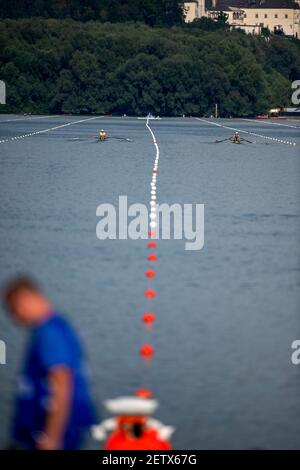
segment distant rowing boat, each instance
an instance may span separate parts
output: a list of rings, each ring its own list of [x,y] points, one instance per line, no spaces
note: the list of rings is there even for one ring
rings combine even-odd
[[[158,116],[154,117],[156,116],[154,116],[150,113],[145,117],[139,117],[136,119],[143,120],[160,120],[162,119]]]

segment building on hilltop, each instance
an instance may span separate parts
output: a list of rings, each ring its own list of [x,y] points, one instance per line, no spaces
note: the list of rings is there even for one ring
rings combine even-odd
[[[205,0],[192,0],[184,3],[184,6],[186,14],[185,21],[187,22],[191,22],[195,19],[198,19],[204,16],[206,16],[205,7]]]
[[[228,16],[228,22],[232,29],[237,28],[243,29],[245,32],[253,34],[260,34],[263,28],[268,28],[271,33],[280,34],[284,34],[291,37],[300,37],[300,0],[198,0],[188,2],[184,2],[187,13],[185,21],[190,22],[197,18],[205,16],[212,19],[217,18],[220,12],[225,12]]]

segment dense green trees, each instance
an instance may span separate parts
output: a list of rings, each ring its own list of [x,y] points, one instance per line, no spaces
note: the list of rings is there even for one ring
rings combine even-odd
[[[71,20],[36,19],[4,20],[0,23],[0,78],[7,82],[7,106],[0,106],[0,112],[26,112],[144,114],[150,112],[161,115],[210,114],[217,102],[223,116],[236,115],[246,116],[264,112],[270,107],[289,104],[291,89],[290,81],[300,77],[299,42],[277,37],[269,38],[248,36],[242,32],[216,27],[207,20],[191,25],[167,28],[149,27],[141,23],[123,23],[79,22]]]
[[[28,18],[35,17],[56,18],[60,19],[69,18],[82,21],[96,20],[113,22],[140,21],[152,26],[157,25],[175,25],[183,22],[183,3],[177,0],[28,0],[1,0],[0,18]]]

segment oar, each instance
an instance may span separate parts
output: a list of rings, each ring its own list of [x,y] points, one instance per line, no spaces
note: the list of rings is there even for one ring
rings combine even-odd
[[[106,138],[115,139],[119,141],[122,141],[133,142],[133,140],[128,138],[116,136],[109,136]]]
[[[220,140],[216,140],[215,143],[219,143],[230,140],[231,139],[225,138],[227,139]]]
[[[242,141],[246,141],[248,143],[255,143],[244,138],[241,138]]]
[[[87,141],[95,137],[77,137],[68,139],[70,141]]]

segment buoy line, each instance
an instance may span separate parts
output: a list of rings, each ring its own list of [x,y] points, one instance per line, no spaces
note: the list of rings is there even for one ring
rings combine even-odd
[[[156,186],[157,176],[160,153],[159,147],[157,143],[156,138],[149,124],[149,119],[146,120],[146,126],[150,133],[156,150],[156,154],[152,174],[152,179],[150,184],[151,188],[150,209],[150,222],[149,224],[150,228],[150,232],[155,230],[157,226],[156,219],[156,203],[157,205]],[[151,237],[151,232],[149,237]]]
[[[211,125],[214,125],[218,127],[247,134],[253,136],[262,138],[273,141],[280,144],[284,144],[288,145],[295,146],[298,144],[295,142],[290,141],[276,138],[260,134],[254,132],[236,128],[222,124],[213,122],[206,119],[200,118],[195,118],[196,120],[201,121],[207,123]]]
[[[33,120],[51,118],[60,117],[60,115],[42,115],[44,116],[34,115],[35,116],[29,115],[31,116],[21,116],[17,118],[15,118],[3,120],[0,119],[0,124],[10,122],[26,121]]]
[[[300,129],[300,126],[293,125],[281,123],[270,121],[260,120],[254,119],[242,118],[243,121],[253,122],[256,124],[274,125],[296,129]]]
[[[146,310],[142,315],[142,321],[146,327],[152,327],[156,320],[156,315],[153,311],[152,301],[156,298],[157,294],[156,290],[153,287],[153,282],[157,273],[153,266],[157,260],[157,255],[155,251],[157,247],[157,241],[153,240],[156,238],[157,221],[157,187],[156,185],[157,181],[158,167],[160,155],[160,150],[154,133],[149,124],[149,119],[147,119],[146,126],[151,136],[155,150],[155,157],[153,165],[152,174],[150,185],[150,202],[149,225],[149,238],[147,244],[148,251],[146,258],[149,264],[145,272],[145,276],[148,282],[148,286],[144,293],[144,297],[147,299],[147,306]],[[155,347],[150,343],[146,343],[140,346],[140,354],[143,360],[151,360],[155,353]],[[144,394],[152,395],[152,391],[145,387],[140,388]]]
[[[72,122],[73,121],[61,125],[33,132],[18,136],[11,137],[9,138],[0,140],[0,144],[16,141],[20,140],[24,138],[42,134],[59,129],[69,126],[81,123],[92,120],[103,118],[105,116],[97,116],[95,117],[87,118]]]

